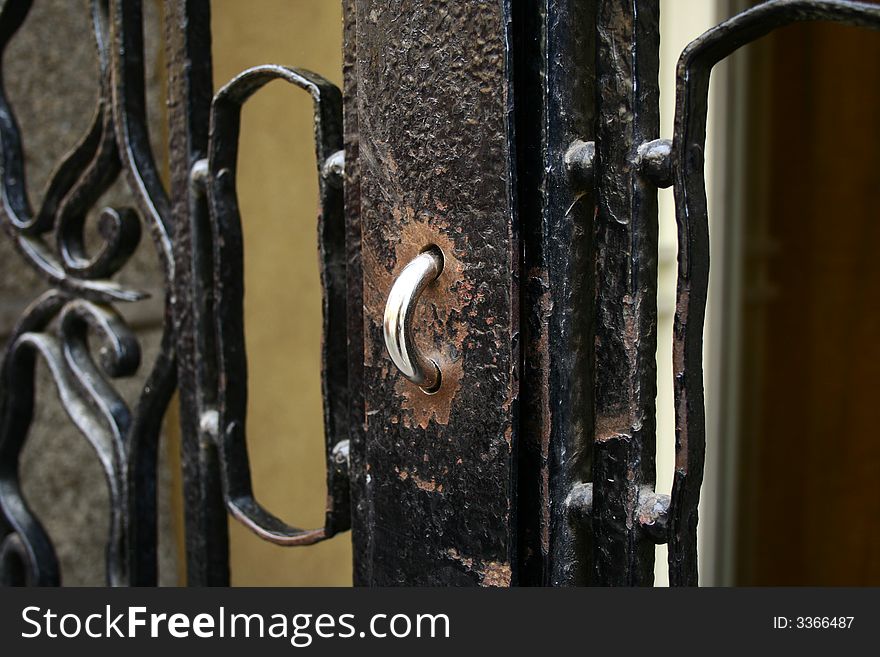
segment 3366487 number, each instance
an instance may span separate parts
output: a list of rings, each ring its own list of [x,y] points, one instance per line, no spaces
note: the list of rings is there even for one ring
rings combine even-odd
[[[831,628],[840,629],[848,629],[852,624],[854,617],[850,616],[830,617],[811,617],[797,617],[795,620],[795,626],[800,629],[827,629]]]
[[[851,628],[854,620],[854,616],[839,616],[835,617],[817,616],[813,617],[809,616],[802,616],[791,618],[780,616],[776,616],[773,620],[773,625],[774,629],[847,629]]]

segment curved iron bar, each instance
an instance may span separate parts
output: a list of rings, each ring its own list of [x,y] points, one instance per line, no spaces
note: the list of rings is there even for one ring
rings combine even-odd
[[[3,194],[2,213],[4,226],[26,261],[52,285],[96,301],[134,301],[145,297],[142,292],[125,288],[107,278],[112,272],[112,266],[120,266],[137,242],[129,219],[121,219],[117,230],[101,230],[107,241],[94,263],[84,262],[82,244],[83,212],[112,184],[120,170],[119,158],[113,143],[114,132],[109,94],[110,70],[104,29],[106,5],[98,0],[92,2],[92,15],[101,76],[101,90],[91,125],[82,139],[59,165],[51,176],[39,210],[33,211],[28,197],[21,134],[13,111],[2,84],[2,61],[6,47],[25,19],[32,5],[32,0],[5,3],[0,11],[0,148],[2,152],[2,169],[0,178]],[[60,242],[60,256],[54,253],[41,236],[55,227],[56,241]]]
[[[116,140],[111,102],[111,60],[108,46],[106,42],[108,17],[106,2],[95,1],[92,5],[93,26],[97,47],[101,78],[94,128],[100,130],[99,140],[92,159],[84,166],[58,208],[55,230],[57,248],[66,273],[89,279],[109,277],[119,269],[134,252],[140,237],[140,220],[132,210],[125,208],[118,210],[107,208],[100,214],[98,229],[105,242],[94,256],[87,256],[83,234],[87,212],[118,177],[121,167]]]
[[[107,548],[107,580],[112,585],[128,584],[128,512],[129,498],[125,464],[127,459],[126,434],[131,424],[131,414],[123,399],[108,382],[106,376],[118,377],[132,375],[139,365],[140,350],[137,341],[118,314],[108,306],[102,306],[80,299],[71,299],[54,290],[46,293],[33,304],[16,330],[5,357],[0,390],[3,417],[0,426],[0,481],[0,508],[29,554],[46,554],[44,535],[33,531],[40,525],[27,509],[19,488],[17,463],[33,417],[35,358],[39,353],[48,365],[58,390],[61,403],[71,419],[96,452],[107,481],[110,497],[110,527]],[[55,582],[42,575],[43,560],[37,558],[31,566],[32,573],[26,581],[45,584],[57,583],[57,566],[52,558]],[[100,369],[94,362],[88,346],[88,334],[91,330],[104,338]],[[47,333],[48,324],[57,314],[59,325],[59,338]]]
[[[149,223],[161,260],[170,280],[173,276],[173,262],[170,233],[170,203],[156,166],[150,142],[147,124],[144,70],[145,72],[142,4],[141,0],[113,0],[111,10],[113,45],[111,59],[113,75],[112,105],[117,135],[117,145],[128,184],[137,199],[142,214]]]
[[[23,350],[15,364],[22,370],[23,377],[16,372],[8,350],[0,371],[0,583],[19,585],[57,585],[60,581],[59,567],[52,543],[39,521],[31,512],[21,492],[18,474],[18,461],[33,415],[33,351]],[[13,345],[19,336],[42,331],[64,304],[65,297],[56,291],[50,291],[38,298],[23,315],[12,334]],[[11,395],[16,390],[25,394]]]
[[[218,449],[224,498],[231,514],[263,539],[282,545],[307,545],[322,540],[350,526],[346,468],[339,468],[330,455],[346,452],[346,388],[344,223],[342,219],[342,189],[325,163],[342,149],[341,94],[335,86],[314,73],[269,64],[246,70],[223,87],[216,95],[212,104],[207,184],[213,245],[214,279],[214,327],[217,349],[217,408],[202,412],[202,428],[215,440]],[[273,80],[282,80],[307,91],[314,101],[316,150],[321,196],[321,214],[318,227],[323,290],[324,341],[322,376],[325,404],[325,436],[328,459],[328,505],[323,528],[305,530],[287,524],[262,507],[253,496],[245,433],[247,402],[247,362],[244,348],[243,299],[243,252],[242,229],[235,185],[241,110],[245,102],[259,89]]]
[[[783,26],[802,21],[830,21],[880,30],[880,6],[841,0],[769,0],[711,29],[687,46],[680,57],[677,68],[676,103],[672,156],[672,166],[679,250],[673,354],[676,426],[676,464],[669,518],[669,575],[671,585],[696,585],[698,581],[696,544],[697,512],[704,465],[705,443],[705,417],[702,366],[702,337],[709,276],[709,233],[704,168],[709,79],[713,66],[739,48]]]
[[[140,213],[149,224],[150,233],[162,265],[167,290],[175,279],[171,232],[171,214],[169,198],[158,171],[150,142],[145,99],[145,71],[142,0],[112,0],[110,15],[112,50],[110,58],[112,73],[112,103],[117,147],[128,186],[135,195]],[[129,511],[131,518],[129,550],[130,583],[137,585],[155,585],[158,573],[157,554],[157,506],[156,485],[159,439],[163,417],[177,386],[177,366],[171,294],[165,293],[165,314],[159,352],[137,401],[132,424],[127,437],[128,449],[127,475],[131,494]]]
[[[131,375],[138,367],[140,350],[137,342],[118,314],[108,306],[102,306],[80,299],[73,299],[53,290],[39,297],[25,313],[14,333],[4,360],[0,385],[0,413],[0,511],[24,553],[43,556],[23,561],[28,564],[27,582],[47,584],[58,583],[57,563],[51,553],[51,545],[23,498],[18,479],[18,461],[33,417],[36,355],[41,355],[48,366],[57,388],[62,405],[75,425],[95,450],[107,480],[111,512],[107,554],[108,583],[115,585],[127,583],[127,485],[124,466],[126,455],[124,436],[131,422],[130,410],[105,378]],[[100,368],[94,363],[87,341],[90,330],[104,338]],[[48,325],[57,315],[59,326],[59,338],[47,333]]]

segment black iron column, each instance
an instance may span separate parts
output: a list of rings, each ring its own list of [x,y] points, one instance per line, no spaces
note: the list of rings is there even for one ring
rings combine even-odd
[[[194,176],[194,165],[207,157],[210,106],[213,93],[211,58],[210,9],[208,0],[177,0],[167,3],[166,34],[168,55],[171,192],[176,272],[173,282],[176,338],[178,347],[181,430],[187,564],[187,582],[192,585],[227,585],[229,581],[228,550],[228,517],[221,490],[216,448],[199,422],[201,409],[216,402],[213,398],[204,398],[216,390],[214,333],[211,322],[213,265],[204,172]]]
[[[352,478],[364,486],[355,496],[359,519],[355,524],[354,542],[357,583],[380,585],[508,585],[514,582],[516,549],[514,492],[518,391],[518,281],[519,249],[513,210],[511,63],[509,59],[509,9],[504,2],[480,3],[418,0],[396,3],[356,0],[358,150],[363,256],[364,363],[362,421],[365,427],[365,456],[354,458]],[[443,267],[439,277],[425,289],[411,324],[419,349],[438,365],[441,375],[439,389],[426,391],[396,371],[383,342],[383,312],[393,283],[410,261],[432,246],[442,251]]]
[[[593,563],[596,584],[623,586],[652,584],[655,544],[639,523],[640,500],[653,495],[655,476],[655,402],[656,390],[657,188],[638,172],[639,145],[659,137],[659,3],[655,1],[603,0],[598,3],[597,31],[598,111],[596,166],[598,209],[595,225],[597,281],[595,316],[595,404],[593,464]]]
[[[522,583],[534,585],[584,585],[590,580],[590,518],[568,504],[572,491],[590,481],[592,418],[593,301],[595,292],[593,234],[596,200],[592,178],[571,161],[571,157],[588,156],[595,138],[595,4],[572,0],[546,0],[540,3],[514,3],[515,97],[518,205],[522,230],[522,318],[523,370],[521,380],[522,408],[518,471],[518,509]]]

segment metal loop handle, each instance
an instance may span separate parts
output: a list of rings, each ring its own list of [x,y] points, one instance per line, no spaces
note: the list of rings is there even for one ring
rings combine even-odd
[[[437,247],[431,247],[421,253],[408,264],[399,275],[391,288],[385,308],[383,325],[385,345],[393,363],[407,379],[416,384],[426,393],[434,393],[440,388],[441,374],[437,363],[421,354],[414,340],[412,325],[412,320],[417,303],[424,289],[438,277],[443,269],[443,254]]]
[[[221,490],[229,513],[260,538],[283,546],[310,545],[349,528],[351,518],[346,444],[348,433],[344,418],[348,414],[345,296],[345,254],[342,186],[332,172],[342,169],[342,94],[332,83],[309,71],[265,64],[242,72],[216,93],[211,108],[208,166],[196,164],[191,178],[207,195],[211,232],[194,229],[192,238],[202,269],[195,278],[202,285],[212,284],[208,294],[195,293],[197,313],[193,325],[213,328],[213,351],[199,355],[216,360],[214,377],[206,375],[212,368],[196,368],[199,391],[206,399],[201,409],[200,433],[216,445]],[[243,106],[254,93],[273,80],[281,80],[307,91],[313,99],[319,192],[318,242],[323,293],[323,323],[322,384],[324,404],[324,436],[327,471],[327,503],[323,528],[306,529],[286,523],[263,507],[254,496],[247,446],[247,355],[244,336],[243,233],[235,181]]]

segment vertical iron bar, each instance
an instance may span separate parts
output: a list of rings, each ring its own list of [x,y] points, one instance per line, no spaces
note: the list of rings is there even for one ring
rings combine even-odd
[[[545,178],[544,212],[547,228],[544,256],[549,275],[552,309],[549,315],[550,391],[549,407],[552,411],[549,462],[552,485],[549,490],[550,518],[549,586],[587,584],[591,562],[589,525],[571,514],[566,502],[574,486],[589,480],[592,457],[590,446],[593,384],[592,355],[593,336],[592,303],[595,293],[593,241],[591,231],[596,209],[596,196],[592,181],[574,179],[566,167],[565,156],[573,141],[590,141],[595,138],[596,88],[595,48],[596,5],[575,0],[549,2],[547,21],[547,44],[546,65],[547,139],[544,164]]]
[[[597,164],[598,210],[595,227],[597,278],[595,317],[595,404],[593,464],[593,557],[595,584],[620,586],[649,585],[653,582],[654,544],[641,530],[638,520],[639,495],[653,490],[655,477],[656,316],[657,264],[657,189],[638,174],[637,146],[659,136],[659,3],[655,0],[602,0],[598,3],[597,50],[598,89]]]
[[[575,140],[592,141],[595,137],[595,5],[577,0],[545,0],[539,3],[514,3],[514,25],[516,37],[515,92],[518,203],[523,239],[522,298],[523,372],[521,381],[522,421],[519,470],[521,582],[537,585],[577,585],[589,582],[590,564],[589,523],[571,515],[565,503],[574,485],[589,481],[591,456],[592,306],[594,291],[592,232],[596,198],[591,182],[570,176],[566,166],[566,153]]]
[[[207,207],[203,184],[192,178],[193,165],[206,157],[212,87],[210,8],[208,0],[176,0],[166,5],[166,37],[168,64],[168,111],[170,147],[171,192],[176,273],[173,291],[179,367],[180,408],[188,584],[193,585],[224,585],[229,583],[227,515],[220,488],[216,451],[211,441],[203,438],[199,424],[200,410],[206,401],[199,396],[216,389],[216,385],[205,385],[215,374],[210,369],[213,362],[213,331],[208,320],[211,312],[203,313],[199,308],[210,308],[209,294],[212,266],[209,240],[199,238],[208,236]]]
[[[363,280],[361,250],[360,192],[357,91],[357,16],[355,0],[343,0],[343,115],[345,162],[344,181],[344,201],[346,232],[347,334],[348,345],[349,427],[349,470],[352,518],[353,562],[353,580],[356,585],[367,584],[371,578],[369,515],[370,506],[365,495],[365,418],[363,382],[364,346]]]

